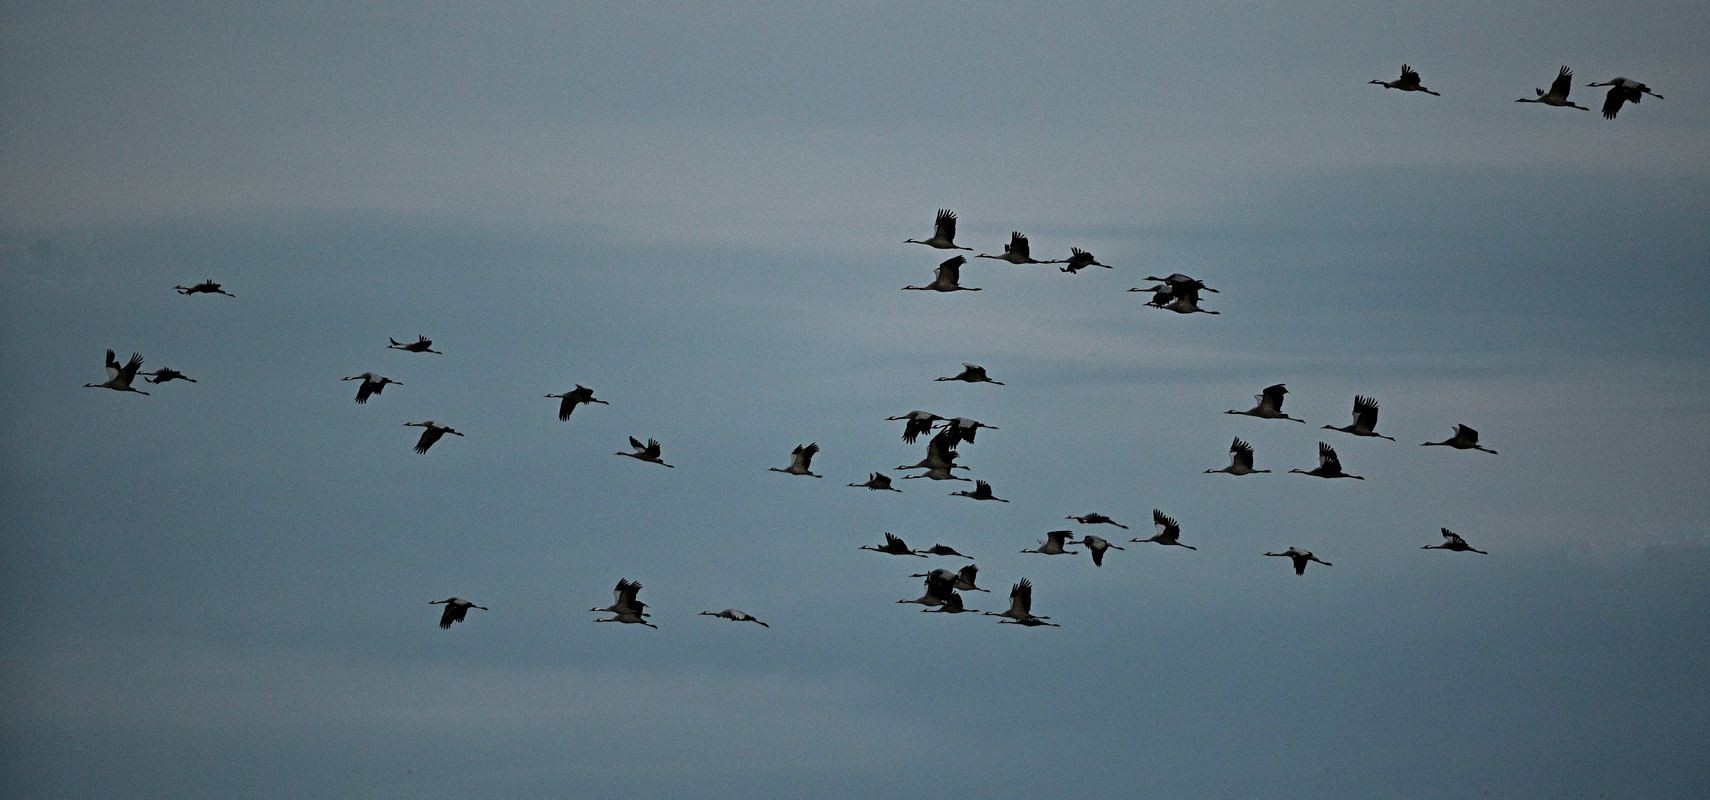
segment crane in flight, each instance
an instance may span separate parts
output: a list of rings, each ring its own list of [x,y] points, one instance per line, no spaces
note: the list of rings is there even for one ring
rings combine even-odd
[[[430,605],[435,604],[441,604],[445,605],[439,624],[440,629],[449,629],[454,623],[463,622],[469,609],[490,610],[485,607],[479,606],[470,601],[455,596],[444,600],[430,601]]]
[[[1316,557],[1312,552],[1303,550],[1292,546],[1285,551],[1279,553],[1269,552],[1262,554],[1268,557],[1285,557],[1290,558],[1297,576],[1305,573],[1307,562],[1315,562],[1327,566],[1333,566],[1330,562],[1324,561]]]
[[[1229,449],[1231,460],[1230,466],[1220,469],[1207,469],[1204,473],[1224,473],[1238,476],[1262,473],[1268,473],[1272,471],[1254,469],[1254,451],[1252,445],[1236,436]]]
[[[1131,539],[1131,543],[1155,543],[1167,546],[1180,546],[1194,551],[1198,548],[1179,542],[1179,537],[1181,530],[1178,522],[1172,517],[1165,514],[1159,509],[1154,509],[1153,515],[1156,534],[1152,537]]]
[[[1650,95],[1660,100],[1664,97],[1655,93],[1644,83],[1622,77],[1616,77],[1607,82],[1586,84],[1590,87],[1610,87],[1602,107],[1602,115],[1609,120],[1615,119],[1624,102],[1639,103],[1644,95]]]
[[[1450,438],[1440,442],[1425,442],[1420,446],[1445,446],[1465,450],[1469,449],[1476,450],[1491,454],[1497,454],[1497,451],[1483,447],[1479,443],[1479,431],[1462,424],[1456,424],[1454,428],[1454,435]]]
[[[1419,73],[1404,63],[1401,68],[1400,77],[1394,81],[1370,80],[1369,83],[1380,85],[1386,88],[1395,89],[1406,92],[1421,92],[1435,96],[1440,96],[1440,93],[1430,90],[1422,85]]]
[[[108,380],[101,383],[85,383],[84,388],[106,388],[117,391],[130,392],[145,395],[151,394],[132,386],[144,359],[138,353],[133,353],[127,362],[122,365],[118,362],[114,350],[108,349],[106,353],[105,364]]]
[[[1027,237],[1018,231],[1013,231],[1010,242],[1004,245],[1004,251],[1002,255],[977,254],[976,258],[987,258],[1004,261],[1018,265],[1055,263],[1033,259],[1030,254],[1030,245]]]
[[[181,295],[190,295],[204,293],[219,294],[235,298],[235,295],[225,291],[220,283],[216,282],[209,278],[200,283],[189,286],[178,285],[173,288]]]
[[[728,608],[720,611],[702,611],[699,615],[710,616],[735,622],[751,622],[769,629],[768,624],[745,612],[732,608]]]
[[[1395,442],[1394,438],[1376,432],[1375,428],[1379,411],[1379,404],[1375,399],[1361,395],[1355,395],[1351,422],[1348,426],[1340,427],[1328,425],[1322,426],[1323,429],[1335,430],[1358,436],[1382,438]]]
[[[640,461],[657,464],[669,468],[674,468],[674,466],[663,461],[661,457],[661,447],[655,439],[650,438],[645,445],[632,435],[628,440],[634,452],[617,451],[613,454],[634,458]]]
[[[1536,103],[1559,107],[1568,107],[1580,110],[1590,110],[1567,100],[1571,91],[1573,73],[1569,67],[1564,65],[1552,83],[1550,89],[1547,93],[1541,89],[1535,89],[1536,98],[1520,98],[1515,102],[1528,103]]]
[[[1344,472],[1334,449],[1327,443],[1319,442],[1319,465],[1311,470],[1291,469],[1289,472],[1330,479],[1337,478],[1349,478],[1359,480],[1365,480],[1362,476],[1349,474]]]
[[[1254,396],[1256,404],[1253,408],[1245,411],[1235,410],[1227,410],[1226,414],[1250,416],[1263,419],[1282,419],[1304,423],[1306,421],[1288,416],[1282,412],[1282,406],[1288,390],[1285,384],[1276,384],[1267,387],[1259,394]]]
[[[916,243],[939,249],[966,250],[971,251],[972,249],[955,245],[954,241],[957,225],[957,216],[953,211],[946,209],[939,209],[935,218],[934,233],[931,238],[924,240],[907,239],[903,243]]]
[[[343,377],[341,381],[349,381],[356,380],[361,381],[354,401],[358,404],[366,404],[371,396],[382,395],[385,385],[402,385],[401,383],[372,372],[365,372],[358,375]]]
[[[944,292],[969,291],[982,291],[981,287],[963,287],[959,282],[960,269],[967,261],[966,257],[958,255],[942,262],[935,269],[933,282],[920,286],[903,286],[902,290],[914,290]]]
[[[1421,549],[1436,549],[1460,552],[1471,552],[1481,554],[1488,554],[1487,552],[1474,548],[1463,538],[1458,534],[1446,528],[1440,528],[1444,540],[1441,544],[1421,546]]]
[[[819,451],[818,443],[810,443],[806,445],[799,445],[792,450],[792,462],[787,468],[768,467],[768,470],[793,475],[820,478],[824,476],[811,472],[810,468],[811,460]]]
[[[424,429],[414,449],[417,454],[424,454],[438,441],[446,434],[455,435],[461,437],[465,435],[447,426],[440,425],[431,419],[420,422],[408,422],[403,425],[425,428]]]
[[[1031,613],[1032,597],[1032,585],[1029,579],[1023,578],[1013,586],[1010,595],[1010,607],[1003,612],[983,612],[983,615],[998,616],[1000,623],[1018,624],[1026,626],[1044,626],[1061,627],[1054,623],[1046,622],[1051,618],[1046,616],[1036,616]]]
[[[580,404],[610,404],[606,401],[595,398],[593,390],[587,387],[577,384],[574,389],[558,394],[548,394],[544,397],[561,399],[558,415],[560,422],[569,420],[574,409]]]

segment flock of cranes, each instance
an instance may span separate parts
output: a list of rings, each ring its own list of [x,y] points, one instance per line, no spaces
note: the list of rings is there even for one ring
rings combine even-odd
[[[972,483],[972,488],[949,492],[950,496],[1005,503],[989,482],[955,474],[971,468],[958,462],[961,447],[976,442],[980,429],[1000,430],[980,420],[915,410],[885,420],[905,423],[901,437],[905,444],[916,445],[922,435],[930,434],[922,460],[896,469],[921,471],[902,478]],[[939,568],[909,576],[923,579],[923,594],[895,602],[920,605],[923,612],[959,614],[979,611],[965,605],[961,592],[989,592],[978,585],[979,565],[970,562],[955,571]],[[1042,555],[1089,555],[1094,567],[1102,567],[1110,550],[1127,551],[1123,545],[1095,534],[1064,529],[1047,531],[1035,547],[1021,549],[1020,553]],[[193,379],[170,367],[142,373],[143,356],[135,353],[122,365],[112,350],[106,352],[107,381],[84,386],[148,395],[133,385],[139,375],[153,383]],[[1152,305],[1184,313],[1196,312],[1199,293],[1218,291],[1187,275],[1147,276],[1159,284],[1144,290],[1155,295]],[[589,610],[612,615],[595,621],[658,627],[640,598],[641,584],[625,578],[616,583],[612,605]],[[1032,614],[1032,581],[1023,577],[1011,587],[1008,609],[978,612],[1004,623],[1030,627],[1061,627],[1049,617]],[[1377,431],[1379,403],[1369,396],[1355,395],[1350,424],[1322,428],[1361,437],[1395,440]],[[918,550],[888,531],[881,545],[862,545],[859,549],[894,556],[974,559],[945,543]],[[1251,409],[1224,412],[1261,419],[1305,422],[1282,412],[1288,388],[1280,383],[1263,388]],[[1148,543],[1197,551],[1199,547],[1181,542],[1182,524],[1159,508],[1153,510],[1154,535],[1128,539],[1129,544]],[[1045,262],[1030,259],[1026,237],[1014,233],[1002,259],[1017,264],[1068,263],[1076,269],[1097,264],[1085,250],[1074,249],[1070,259]],[[1229,448],[1229,466],[1204,472],[1242,476],[1272,472],[1255,468],[1254,447],[1237,435]],[[1319,441],[1317,467],[1288,471],[1313,477],[1366,479],[1345,471],[1333,446]],[[578,405],[611,404],[594,396],[592,388],[578,384],[573,389],[544,396],[559,401],[557,419],[568,422]],[[794,447],[788,466],[766,468],[785,475],[824,478],[811,467],[821,447],[815,442]],[[359,382],[355,403],[363,405],[400,381],[369,371],[340,379]],[[469,610],[489,610],[467,599],[452,597],[430,603],[443,606],[439,624],[443,630],[466,620]],[[446,435],[465,436],[450,426],[427,420],[403,424],[423,429],[413,449],[423,455]],[[642,440],[629,437],[630,450],[614,454],[669,468],[657,439]],[[933,381],[1005,386],[980,365],[966,362],[957,374],[938,377]],[[1422,444],[1497,453],[1480,445],[1478,431],[1458,423],[1450,439]],[[933,238],[915,243],[954,249],[955,213],[940,210]],[[1290,558],[1297,575],[1303,575],[1309,561],[1331,566],[1308,550],[1292,547],[1263,556]],[[1442,542],[1421,548],[1485,554],[1445,527]],[[411,353],[442,354],[426,336],[409,343],[389,338],[386,348]],[[900,492],[889,475],[871,470],[866,481],[846,485],[873,491]],[[1064,518],[1084,526],[1105,525],[1124,530],[1129,527],[1102,513],[1093,511]],[[699,615],[771,627],[745,611],[728,608]],[[174,287],[182,294],[230,294],[210,279],[194,285]],[[939,267],[939,276],[954,282],[960,265],[947,262]]]
[[[1614,120],[1625,103],[1639,104],[1645,95],[1665,99],[1640,81],[1618,76],[1607,81],[1587,84],[1587,88],[1608,87],[1601,113],[1605,119]],[[1534,98],[1518,98],[1515,102],[1532,103],[1583,110],[1591,110],[1569,101],[1574,73],[1568,66],[1563,65],[1547,90],[1534,88]],[[1437,96],[1442,95],[1423,86],[1420,74],[1407,64],[1402,64],[1400,77],[1394,81],[1370,80],[1369,83],[1406,92],[1420,92]]]
[[[885,420],[904,423],[901,439],[910,446],[929,434],[922,460],[895,469],[920,472],[902,478],[972,483],[972,487],[949,492],[949,496],[1006,503],[987,481],[957,474],[971,469],[958,461],[961,447],[975,442],[981,429],[1000,430],[979,420],[915,410]],[[895,602],[922,606],[922,612],[995,616],[999,622],[1028,627],[1061,627],[1049,617],[1032,614],[1033,583],[1024,576],[1010,587],[1008,609],[981,612],[964,604],[963,592],[990,592],[978,584],[980,566],[970,562],[955,570],[938,568],[909,575],[923,580],[923,594]],[[1202,294],[1219,292],[1189,275],[1146,276],[1154,285],[1127,290],[1149,295],[1147,306],[1180,314],[1221,314],[1200,306]],[[1095,534],[1063,529],[1046,531],[1038,544],[1019,552],[1044,556],[1089,554],[1094,567],[1102,567],[1109,552],[1127,547]],[[1066,258],[1041,260],[1032,257],[1030,238],[1015,230],[999,254],[979,253],[973,257],[1019,265],[1056,265],[1068,275],[1092,267],[1114,270],[1083,247],[1073,246]],[[149,395],[134,385],[139,377],[151,384],[196,380],[169,366],[143,373],[143,356],[134,353],[122,364],[110,349],[105,358],[107,380],[86,387]],[[641,583],[624,578],[615,585],[612,605],[589,610],[612,615],[595,621],[656,627],[647,603],[640,601]],[[1380,403],[1364,394],[1355,396],[1349,425],[1321,427],[1359,437],[1396,441],[1377,430]],[[888,531],[881,545],[861,545],[858,549],[899,557],[975,559],[942,542],[920,550]],[[1619,77],[1587,86],[1608,88],[1602,114],[1613,120],[1625,103],[1637,104],[1645,95],[1662,98],[1643,83]],[[1282,411],[1289,388],[1278,382],[1256,394],[1253,408],[1226,410],[1225,414],[1304,423]],[[982,290],[961,285],[962,269],[971,261],[957,254],[937,265],[931,283],[902,289],[945,293]],[[958,216],[950,209],[939,209],[929,238],[903,240],[937,250],[973,251],[956,243]],[[1196,546],[1181,542],[1182,524],[1161,509],[1153,509],[1154,535],[1129,539],[1127,544],[1152,544],[1198,551]],[[1320,440],[1316,467],[1288,469],[1288,473],[1328,479],[1366,480],[1345,470],[1336,449]],[[1256,468],[1254,446],[1237,435],[1229,447],[1229,465],[1204,473],[1246,476],[1273,472]],[[1564,65],[1547,91],[1517,101],[1587,110],[1569,100],[1574,72]],[[573,389],[544,396],[558,401],[557,419],[568,422],[579,405],[610,404],[579,383]],[[791,476],[824,478],[811,467],[821,447],[815,442],[794,447],[787,466],[766,469]],[[354,402],[362,406],[400,382],[368,370],[341,380],[359,382]],[[443,607],[438,624],[443,630],[466,620],[469,610],[489,610],[459,596],[430,602]],[[1420,444],[1497,454],[1481,444],[1478,430],[1456,423],[1451,438]],[[413,451],[424,455],[446,435],[465,436],[450,426],[427,420],[403,424],[422,429]],[[630,437],[630,450],[614,454],[668,468],[658,440]],[[1383,88],[1442,96],[1423,85],[1420,73],[1405,63],[1396,81],[1370,80]],[[1005,386],[980,365],[966,362],[958,374],[936,377],[934,381]],[[1296,575],[1304,575],[1309,563],[1332,566],[1312,552],[1293,546],[1262,556],[1290,558]],[[1486,554],[1449,529],[1441,528],[1442,542],[1420,548]],[[442,354],[426,336],[410,341],[389,340],[386,349],[418,354]],[[900,492],[889,475],[870,470],[867,480],[846,485],[876,492]],[[212,294],[237,297],[210,278],[198,283],[173,287],[181,295]],[[769,624],[742,610],[699,611],[699,615],[770,628]],[[1126,531],[1129,527],[1097,511],[1064,517],[1083,526],[1105,525]]]

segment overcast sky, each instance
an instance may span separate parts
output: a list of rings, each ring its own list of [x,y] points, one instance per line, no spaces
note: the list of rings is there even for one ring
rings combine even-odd
[[[0,797],[898,797],[1704,797],[1710,777],[1700,744],[1710,733],[1710,499],[1701,456],[1710,441],[1710,118],[1703,4],[1034,5],[861,6],[458,4],[402,6],[3,3],[0,13],[0,409],[11,422],[1,454]],[[887,532],[976,555],[987,611],[1024,575],[1054,629],[917,613],[921,560],[858,551]],[[973,503],[928,480],[878,494],[844,486],[921,457],[884,418],[916,408],[993,424],[961,458],[1011,503]],[[987,261],[962,271],[974,294],[903,293],[947,254],[914,245],[941,206],[961,214],[960,243],[992,253],[1018,228],[1043,258],[1085,247],[1116,268],[1072,274]],[[1177,517],[1194,551],[1137,544],[1104,560],[1019,554],[1052,528],[1146,537],[1153,507]],[[1625,74],[1661,93],[1619,116],[1513,103],[1574,68],[1574,101],[1599,108],[1597,82]],[[1217,316],[1166,314],[1123,290],[1177,270],[1206,280]],[[96,390],[106,348],[195,376],[133,395]],[[659,629],[591,623],[620,576],[642,581]],[[1378,397],[1386,442],[1318,429],[1347,423],[1354,393]],[[1225,415],[1279,381],[1300,424]],[[1266,476],[1214,476],[1234,435],[1253,441]],[[546,395],[580,383],[608,401],[560,423]],[[454,595],[492,608],[445,632],[427,601]],[[661,440],[672,471],[612,456],[630,435]],[[1364,482],[1304,478],[1324,440]],[[361,407],[342,378],[368,369],[403,382]],[[432,418],[463,431],[418,457],[407,421]],[[1294,544],[1335,564],[1300,576],[1262,553]],[[1417,446],[1473,426],[1501,456]],[[824,480],[767,473],[812,440]],[[933,382],[966,361],[984,364],[1005,387]],[[1384,90],[1407,60],[1442,97]],[[1448,526],[1490,556],[1420,550]],[[769,630],[695,616],[734,605],[771,623]],[[1131,533],[1063,521],[1092,509],[1134,526]],[[172,292],[211,276],[237,298]],[[444,356],[385,350],[423,333]]]

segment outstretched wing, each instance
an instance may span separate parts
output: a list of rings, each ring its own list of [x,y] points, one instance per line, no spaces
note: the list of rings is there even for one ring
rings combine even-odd
[[[940,209],[937,213],[935,220],[935,238],[941,239],[947,242],[952,241],[956,234],[957,218],[954,212],[946,209]]]
[[[1230,451],[1234,464],[1250,469],[1254,462],[1254,450],[1249,443],[1236,437],[1231,444]]]
[[[1023,578],[1013,586],[1010,594],[1011,604],[1010,611],[1014,614],[1018,614],[1022,616],[1030,616],[1032,585],[1029,579]]]
[[[661,450],[660,444],[654,439],[650,438],[642,454],[650,459],[656,459],[660,456]]]
[[[425,454],[433,444],[443,437],[444,433],[444,429],[438,427],[431,426],[425,427],[415,447],[415,451],[419,454]]]
[[[645,451],[646,447],[642,442],[635,437],[629,436],[628,440],[632,448],[639,453]]]
[[[1172,539],[1179,535],[1179,526],[1178,522],[1158,509],[1154,509],[1154,522],[1157,535],[1161,538]]]
[[[137,353],[134,352],[119,373],[127,384],[134,379],[143,362],[143,358]]]
[[[1018,232],[1012,232],[1012,240],[1007,252],[1013,253],[1024,258],[1030,258],[1030,245],[1027,237]]]
[[[1407,86],[1416,87],[1420,85],[1421,81],[1420,75],[1407,64],[1403,64],[1400,78],[1398,82],[1401,86]]]
[[[1455,428],[1455,437],[1467,443],[1476,445],[1479,440],[1479,432],[1463,424],[1457,424]]]
[[[366,378],[361,381],[355,400],[356,404],[366,404],[371,395],[375,393],[376,384]]]
[[[1280,413],[1287,390],[1285,384],[1277,384],[1265,388],[1261,393],[1262,403],[1269,411]]]
[[[939,281],[950,284],[959,284],[959,267],[968,260],[963,256],[956,256],[941,263],[935,271],[935,275]]]
[[[1628,99],[1622,87],[1618,85],[1610,88],[1606,95],[1601,111],[1604,117],[1611,120],[1615,119],[1624,101]]]
[[[1354,402],[1354,421],[1356,426],[1369,431],[1375,430],[1379,406],[1374,399],[1361,395],[1357,395]]]
[[[1320,468],[1332,472],[1341,472],[1341,468],[1338,456],[1334,449],[1329,444],[1321,442],[1319,448]]]
[[[907,546],[905,542],[892,533],[886,531],[885,536],[886,549],[891,549],[906,550]]]
[[[1462,547],[1467,546],[1466,541],[1458,534],[1446,528],[1441,528],[1441,534],[1445,540],[1445,544],[1451,547]]]
[[[1550,95],[1558,96],[1565,99],[1571,90],[1571,85],[1573,74],[1569,66],[1562,66],[1558,75],[1552,83],[1549,92]]]
[[[808,445],[796,447],[792,452],[795,461],[799,464],[801,469],[805,470],[809,468],[813,457],[820,450],[815,442]]]

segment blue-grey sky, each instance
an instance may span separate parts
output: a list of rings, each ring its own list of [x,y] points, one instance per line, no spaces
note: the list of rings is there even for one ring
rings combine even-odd
[[[442,4],[431,6],[7,3],[0,7],[0,404],[11,425],[1,454],[0,797],[880,797],[936,791],[987,797],[1703,797],[1710,780],[1698,743],[1710,735],[1710,501],[1698,456],[1710,442],[1710,165],[1708,10],[1696,3],[1243,6]],[[916,613],[918,561],[857,551],[888,532],[976,555],[988,610],[1024,575],[1060,630]],[[997,424],[962,455],[1009,505],[947,497],[950,485],[909,480],[898,495],[843,486],[921,456],[884,417],[920,408]],[[975,294],[908,293],[945,254],[912,245],[941,206],[961,214],[960,243],[991,253],[1017,228],[1045,256],[1084,246],[1117,268],[1077,274],[987,262],[963,270]],[[1137,544],[1105,561],[1018,554],[1070,514],[1102,510],[1143,534],[1154,506],[1180,519],[1193,552]],[[1619,116],[1517,104],[1568,63],[1577,102],[1601,105],[1589,83],[1625,74],[1662,93]],[[1123,290],[1175,270],[1206,279],[1218,317],[1163,314]],[[91,389],[107,347],[198,377],[133,396]],[[661,629],[591,623],[619,576],[642,581]],[[1222,415],[1278,381],[1307,426]],[[1391,443],[1341,435],[1355,392],[1377,396]],[[1235,435],[1252,441],[1269,476],[1209,476]],[[609,401],[560,424],[546,395],[579,382]],[[1322,439],[1366,482],[1301,478]],[[427,601],[456,594],[492,608],[445,632]],[[659,438],[674,471],[613,457],[630,435]],[[406,421],[428,417],[465,431],[417,457]],[[362,407],[341,377],[368,369],[404,382]],[[1301,577],[1261,553],[1293,544],[1335,563]],[[1476,426],[1500,457],[1416,446]],[[823,481],[766,472],[814,440]],[[985,364],[1005,387],[933,382],[965,360]],[[1491,556],[1422,551],[1447,525]],[[1386,91],[1406,60],[1442,98]],[[733,605],[772,623],[770,630],[694,616]],[[175,295],[172,285],[218,279],[238,298]],[[384,342],[420,333],[445,356],[388,352]]]

